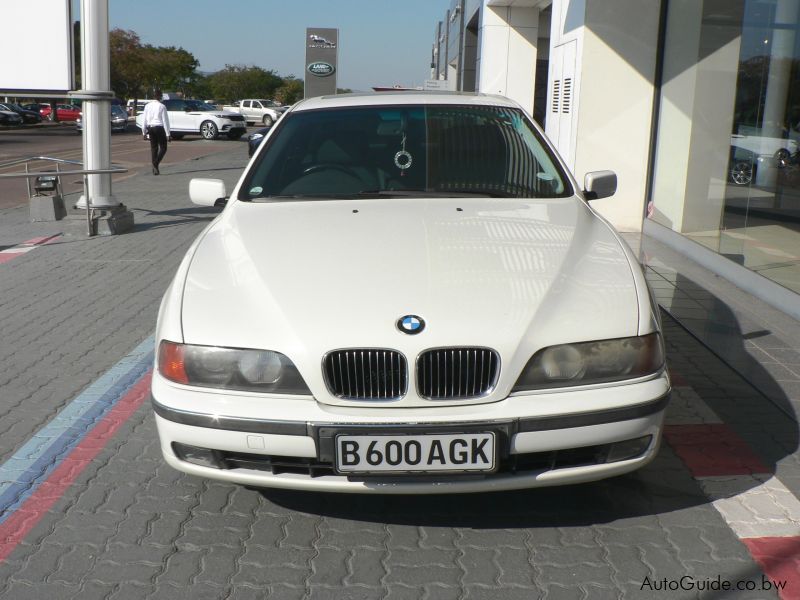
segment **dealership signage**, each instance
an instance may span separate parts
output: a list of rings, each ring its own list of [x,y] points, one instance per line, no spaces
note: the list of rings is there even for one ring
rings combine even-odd
[[[331,75],[335,72],[335,68],[329,63],[320,61],[312,63],[307,66],[307,71],[313,75],[320,77],[327,77]]]
[[[336,94],[337,85],[338,29],[326,28],[307,28],[305,37],[306,57],[305,97],[311,97]]]

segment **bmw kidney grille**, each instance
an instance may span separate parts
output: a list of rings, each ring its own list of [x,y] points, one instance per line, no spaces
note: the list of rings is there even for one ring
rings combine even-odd
[[[339,398],[361,400],[387,400],[401,398],[407,393],[408,382],[406,358],[398,351],[382,349],[349,349],[330,352],[324,357],[323,366],[326,383],[330,392]]]
[[[428,350],[421,354],[417,361],[417,388],[420,396],[433,400],[465,399],[479,397],[489,393],[495,386],[499,370],[500,362],[498,354],[489,348],[465,348],[444,348]]]
[[[343,349],[328,353],[323,359],[323,368],[326,385],[335,397],[352,400],[388,400],[399,399],[406,395],[408,387],[408,365],[405,357],[399,351],[384,349]],[[416,383],[419,396],[431,400],[462,400],[484,396],[494,388],[499,374],[500,362],[498,353],[489,348],[461,347],[432,349],[419,354],[416,364]]]

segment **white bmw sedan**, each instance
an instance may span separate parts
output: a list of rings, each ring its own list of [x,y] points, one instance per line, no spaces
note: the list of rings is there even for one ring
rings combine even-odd
[[[315,98],[297,103],[269,133],[228,198],[222,180],[192,180],[190,194],[195,204],[227,206],[190,247],[162,302],[157,327],[157,357],[151,392],[163,454],[168,464],[187,473],[253,486],[341,492],[398,493],[447,493],[503,490],[584,482],[629,472],[646,464],[656,454],[670,388],[658,315],[637,260],[612,227],[594,212],[588,201],[614,194],[617,178],[609,171],[587,173],[581,190],[541,131],[518,105],[500,96],[396,93]]]

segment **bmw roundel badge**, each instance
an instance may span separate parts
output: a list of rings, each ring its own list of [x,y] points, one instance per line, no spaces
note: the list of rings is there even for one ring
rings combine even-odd
[[[425,327],[425,323],[423,319],[416,315],[407,315],[400,318],[397,322],[398,329],[402,332],[410,335],[414,335],[422,332]]]

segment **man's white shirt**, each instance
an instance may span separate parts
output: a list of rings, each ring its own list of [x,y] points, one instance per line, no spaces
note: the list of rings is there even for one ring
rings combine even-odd
[[[146,103],[143,113],[142,131],[145,135],[149,126],[160,126],[164,127],[167,136],[171,135],[170,130],[168,113],[165,106],[160,101],[154,100]]]

